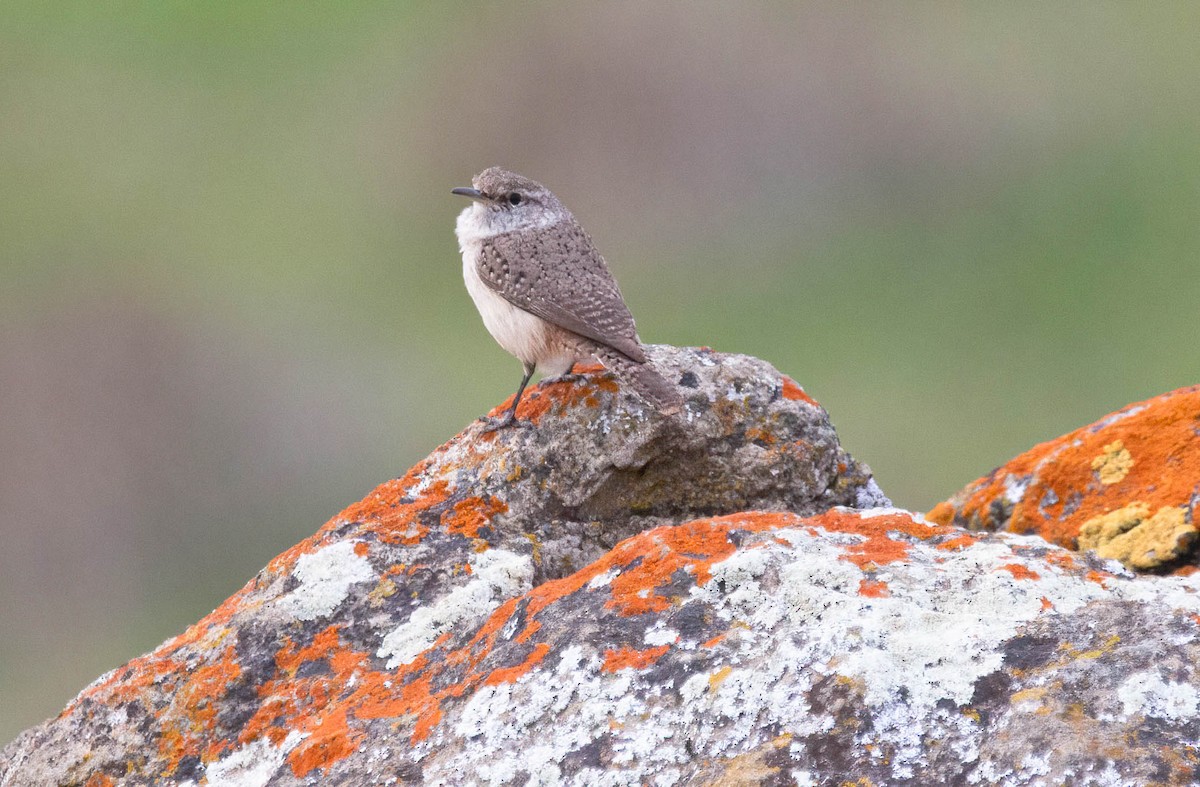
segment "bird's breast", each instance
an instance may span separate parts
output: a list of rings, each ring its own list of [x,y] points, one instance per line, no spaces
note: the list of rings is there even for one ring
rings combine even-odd
[[[500,346],[525,363],[543,364],[547,356],[554,353],[552,347],[555,330],[541,318],[515,306],[485,284],[479,275],[475,261],[481,250],[478,244],[463,244],[463,274],[466,287],[487,329]]]
[[[577,358],[577,337],[531,313],[520,309],[484,283],[478,272],[477,260],[483,253],[483,243],[496,234],[479,205],[472,205],[459,215],[456,229],[463,260],[463,275],[466,287],[488,331],[501,347],[524,363],[536,365],[543,374],[554,376],[568,371]]]

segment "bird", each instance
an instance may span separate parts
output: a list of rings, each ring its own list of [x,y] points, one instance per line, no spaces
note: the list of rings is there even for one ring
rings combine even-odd
[[[638,335],[633,318],[603,257],[576,218],[550,190],[534,180],[499,167],[491,167],[474,176],[471,187],[453,188],[450,193],[472,200],[457,218],[456,227],[466,287],[486,327],[498,344],[522,363],[524,373],[511,406],[501,418],[489,419],[485,427],[490,432],[517,423],[516,412],[524,390],[537,370],[547,377],[569,376],[577,362],[593,357],[666,417],[680,412],[683,403],[679,390],[652,366]]]

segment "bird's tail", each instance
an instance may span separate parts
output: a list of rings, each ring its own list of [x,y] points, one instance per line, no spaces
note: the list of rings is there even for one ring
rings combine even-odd
[[[653,368],[649,362],[641,363],[634,361],[619,351],[605,346],[598,346],[594,354],[602,364],[617,377],[620,382],[630,387],[651,404],[657,411],[666,416],[674,415],[682,410],[683,400],[679,390]]]

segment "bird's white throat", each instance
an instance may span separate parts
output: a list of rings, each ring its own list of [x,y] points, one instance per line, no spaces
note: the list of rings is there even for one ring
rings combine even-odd
[[[475,202],[466,207],[459,215],[456,221],[456,232],[461,248],[471,241],[480,242],[496,235],[511,232],[535,231],[549,227],[560,221],[564,220],[570,215],[555,210],[515,211],[501,209],[497,210],[482,203]]]

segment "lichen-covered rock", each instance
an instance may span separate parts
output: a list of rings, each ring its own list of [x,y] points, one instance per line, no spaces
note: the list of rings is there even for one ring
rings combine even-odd
[[[410,737],[386,745],[366,744],[371,776],[444,784],[1031,784],[1192,784],[1197,776],[1200,582],[1178,578],[1132,581],[1035,539],[1002,534],[975,539],[896,510],[834,511],[806,519],[790,514],[747,513],[663,528],[634,537],[574,576],[547,583],[500,607],[483,626],[439,643],[400,678],[419,688],[408,700],[375,710]],[[332,780],[361,771],[344,762],[329,769]]]
[[[648,552],[612,551],[617,542],[659,526],[750,509],[808,515],[841,505],[864,508],[888,503],[865,467],[841,450],[825,412],[793,382],[760,360],[703,351],[656,347],[651,357],[685,393],[685,412],[670,420],[657,415],[596,368],[581,379],[542,384],[522,402],[518,415],[533,425],[487,434],[476,423],[399,479],[382,485],[280,557],[212,614],[152,652],[96,680],[57,718],[26,732],[0,752],[0,785],[190,783],[242,785],[411,782],[444,767],[429,756],[454,730],[446,721],[476,695],[511,687],[536,669],[569,669],[557,642],[604,642],[667,613],[680,602],[672,588],[696,582],[704,554],[733,554],[735,544],[718,531],[679,554],[635,538]],[[595,738],[573,738],[580,771],[594,757],[606,757],[604,730],[620,719],[600,707]],[[580,597],[621,591],[602,616],[579,604],[577,617],[556,594],[578,582]],[[538,725],[514,727],[511,744],[534,753],[555,731]],[[631,654],[630,666],[652,667],[650,656]],[[461,773],[446,783],[466,783],[476,776]],[[493,748],[492,768],[504,751]]]
[[[264,645],[233,632],[221,663],[193,669],[151,656],[87,691],[52,727],[28,733],[5,752],[12,773],[50,772],[56,758],[92,747],[122,747],[132,776],[92,775],[97,784],[144,780],[149,765],[177,755],[183,729],[206,729],[195,763],[176,762],[174,776],[226,785],[365,784],[1073,784],[1077,785],[1192,784],[1197,778],[1200,696],[1200,576],[1137,578],[1031,537],[1005,534],[968,535],[900,511],[836,509],[808,518],[788,513],[744,513],[663,527],[632,537],[577,573],[543,583],[501,603],[483,619],[447,628],[423,650],[390,666],[357,643],[353,625],[331,620],[303,645],[287,641],[273,654],[270,679],[238,690],[245,663]],[[155,696],[160,704],[149,736],[131,725],[127,705]],[[480,575],[513,558],[482,553]],[[88,737],[78,742],[53,726],[71,723]],[[168,718],[176,735],[156,734]],[[237,624],[218,610],[219,626]]]
[[[87,687],[58,718],[26,732],[0,752],[0,786],[165,784],[255,787],[268,785],[981,784],[1195,784],[1200,778],[1200,576],[1136,576],[1113,562],[1064,550],[1039,536],[967,531],[890,508],[865,469],[842,451],[824,413],[799,387],[759,360],[656,347],[656,361],[690,392],[682,418],[665,420],[619,392],[605,373],[539,386],[519,412],[535,426],[490,434],[474,426],[286,552],[202,622]],[[1184,525],[1194,505],[1195,390],[1138,405],[1048,446],[988,483],[1009,490],[1009,509],[976,503],[1007,525],[1034,488],[1056,523],[1132,478],[1137,482],[1078,528],[1078,537],[1109,543],[1157,518],[1174,529],[1180,490],[1193,489]],[[1046,494],[1053,489],[1079,490],[1059,512]]]
[[[969,485],[928,514],[932,521],[952,523],[974,530],[1006,530],[1017,533],[1036,533],[1061,546],[1095,551],[1100,557],[1117,559],[1132,569],[1190,573],[1197,568],[1197,516],[1200,512],[1200,386],[1177,390],[1124,408],[1092,424],[1035,447]]]

